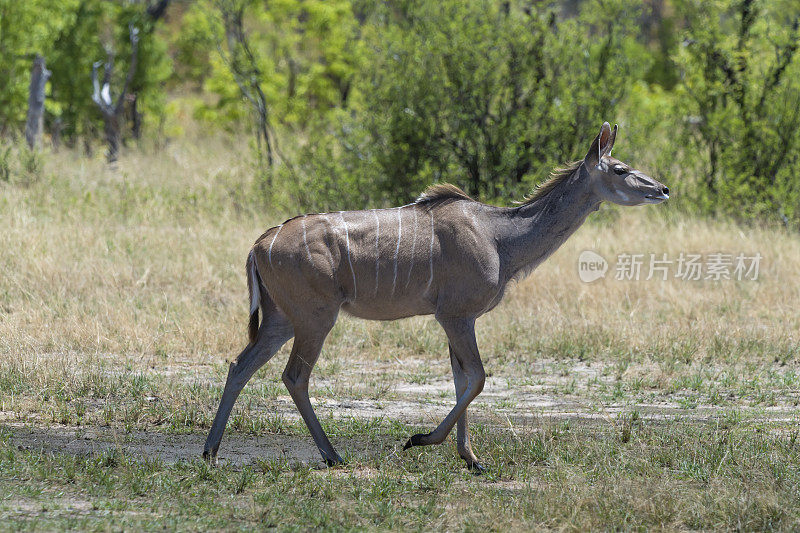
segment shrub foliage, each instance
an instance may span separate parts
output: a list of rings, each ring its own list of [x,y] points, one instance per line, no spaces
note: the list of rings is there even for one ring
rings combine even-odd
[[[90,66],[113,49],[119,77],[128,69],[127,26],[138,26],[142,35],[139,64],[132,88],[150,136],[181,135],[187,109],[209,129],[257,131],[274,145],[275,156],[254,158],[263,201],[292,210],[364,207],[408,201],[431,182],[449,181],[486,200],[519,198],[555,166],[580,157],[603,119],[622,124],[618,154],[662,177],[676,193],[671,205],[735,217],[749,217],[800,226],[800,59],[800,6],[795,0],[593,0],[552,3],[523,0],[222,0],[171,1],[157,23],[149,14],[161,0],[0,1],[0,134],[14,139],[24,126],[30,61],[35,53],[44,55],[53,74],[47,89],[46,128],[72,141],[97,137],[101,118],[90,99]]]

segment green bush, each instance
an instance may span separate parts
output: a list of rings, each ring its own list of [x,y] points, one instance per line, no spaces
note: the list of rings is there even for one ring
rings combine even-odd
[[[795,2],[713,1],[680,0],[678,5],[686,17],[685,37],[676,55],[682,80],[677,88],[676,97],[681,145],[676,151],[687,169],[693,171],[695,178],[688,192],[697,206],[705,212],[719,212],[741,217],[757,216],[796,225],[800,222],[800,118],[800,64],[798,57],[800,7]]]
[[[603,120],[612,120],[633,79],[643,76],[648,67],[648,54],[635,42],[633,28],[641,3],[623,0],[586,3],[578,17],[561,20],[548,8],[523,2],[406,0],[382,4],[371,11],[362,36],[370,53],[366,70],[355,82],[351,113],[341,116],[332,129],[313,134],[300,159],[311,179],[292,182],[298,187],[311,187],[296,194],[299,200],[322,198],[351,206],[410,200],[432,181],[450,181],[483,198],[520,197],[557,165],[584,155],[588,140]]]
[[[197,0],[182,19],[180,35],[175,39],[176,56],[188,63],[178,71],[188,73],[192,82],[201,83],[205,90],[217,96],[217,100],[203,104],[197,109],[197,116],[212,123],[224,125],[232,120],[241,120],[248,115],[248,106],[231,73],[230,57],[237,57],[243,53],[225,34],[223,13],[242,12],[246,37],[253,62],[253,73],[265,96],[273,125],[293,129],[305,128],[309,122],[333,109],[347,106],[351,80],[359,58],[356,21],[349,0],[286,0],[279,2],[260,0]]]

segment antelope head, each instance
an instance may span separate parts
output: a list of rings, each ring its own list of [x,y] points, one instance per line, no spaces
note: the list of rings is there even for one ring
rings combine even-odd
[[[661,203],[669,198],[669,189],[658,181],[638,170],[632,168],[627,164],[611,156],[611,151],[614,145],[617,131],[617,124],[612,130],[608,122],[604,122],[600,132],[594,140],[584,160],[584,165],[587,170],[592,189],[602,200],[621,205],[630,206]]]

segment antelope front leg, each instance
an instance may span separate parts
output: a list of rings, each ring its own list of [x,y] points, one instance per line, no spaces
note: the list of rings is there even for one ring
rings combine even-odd
[[[459,395],[456,405],[439,425],[431,433],[413,435],[404,446],[404,450],[414,446],[437,444],[442,443],[458,420],[464,415],[469,404],[483,389],[485,381],[485,374],[476,342],[474,328],[475,322],[473,318],[467,319],[460,318],[456,319],[437,317],[448,337],[452,353],[459,364],[467,381],[464,392]]]
[[[468,468],[480,471],[484,470],[478,461],[471,448],[468,426],[468,409],[466,409],[457,422],[457,449],[460,456],[467,464]],[[449,347],[451,366],[453,371],[456,394],[456,399],[464,394],[467,388],[467,379],[463,369],[460,363],[454,354],[452,346]]]

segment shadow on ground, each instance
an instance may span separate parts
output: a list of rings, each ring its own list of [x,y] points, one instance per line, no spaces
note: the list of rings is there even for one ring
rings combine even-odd
[[[135,457],[152,459],[157,458],[166,463],[173,463],[183,460],[194,460],[200,458],[205,440],[205,434],[170,434],[138,431],[124,434],[116,432],[109,428],[95,428],[85,429],[70,427],[39,427],[6,425],[1,427],[11,431],[11,444],[22,449],[47,453],[61,453],[77,455],[101,454],[110,450],[118,449]],[[313,465],[322,465],[319,453],[310,438],[293,435],[268,434],[255,436],[228,435],[223,441],[218,457],[220,464],[239,466],[249,464],[258,459],[277,459]]]

